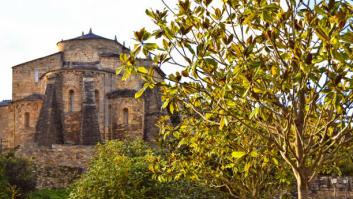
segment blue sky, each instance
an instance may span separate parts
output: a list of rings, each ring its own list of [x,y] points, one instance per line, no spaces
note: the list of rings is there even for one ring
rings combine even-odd
[[[132,45],[132,41],[133,31],[138,30],[143,27],[152,27],[153,23],[145,14],[145,9],[150,8],[162,8],[164,4],[159,0],[29,0],[0,0],[0,87],[0,101],[4,99],[11,99],[12,72],[11,67],[18,64],[53,53],[57,52],[56,43],[62,39],[69,39],[80,35],[83,30],[86,34],[91,27],[94,33],[112,39],[117,35],[118,40],[121,44],[125,41],[127,46]]]

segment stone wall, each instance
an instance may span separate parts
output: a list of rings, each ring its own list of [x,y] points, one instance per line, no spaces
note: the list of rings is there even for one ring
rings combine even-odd
[[[13,129],[11,129],[12,125],[9,125],[13,123],[13,111],[10,105],[5,105],[7,106],[0,106],[0,138],[2,141],[1,145],[2,149],[12,147],[13,139]]]
[[[60,51],[64,52],[64,57],[65,61],[70,62],[93,62],[98,61],[101,54],[110,53],[114,52],[115,53],[120,53],[122,50],[122,46],[118,45],[119,44],[111,40],[101,39],[91,39],[89,40],[69,40],[61,42],[57,44]]]
[[[24,99],[12,102],[6,106],[0,106],[0,138],[3,139],[3,143],[4,148],[13,148],[20,144],[28,142],[32,142],[35,132],[40,110],[42,106],[42,99],[38,98],[39,99]]]
[[[42,102],[41,98],[36,100],[24,100],[16,101],[11,104],[13,112],[11,113],[14,121],[13,126],[14,139],[12,145],[15,146],[21,145],[23,143],[29,142],[33,142],[34,135],[36,131],[36,127],[40,112],[42,106]],[[27,126],[26,122],[26,119],[29,119],[28,124]],[[11,124],[11,122],[9,126],[10,128]]]
[[[118,55],[116,56],[102,56],[100,57],[100,61],[102,68],[108,68],[106,69],[116,70],[117,66],[121,66],[121,62],[119,57]]]
[[[43,88],[39,82],[39,78],[45,73],[51,70],[57,69],[61,68],[62,64],[62,53],[56,53],[52,55],[30,61],[13,67],[13,71],[12,94],[12,98],[14,101],[25,97],[30,95],[34,93],[43,93]],[[36,77],[35,77],[38,72],[38,82],[35,81]]]
[[[335,192],[336,194],[336,198],[353,198],[353,177],[351,176],[334,177],[330,176],[318,176],[311,184],[310,189],[312,193],[312,198],[323,199],[330,199],[335,198]],[[331,179],[337,179],[337,183],[333,184]]]
[[[23,157],[28,159],[34,164],[37,180],[37,188],[59,188],[66,187],[72,183],[76,179],[85,171],[88,166],[90,161],[94,154],[95,148],[92,146],[81,146],[59,145],[53,145],[52,148],[43,147],[33,144],[28,144],[21,147],[16,153],[17,156]]]
[[[148,141],[154,141],[158,135],[159,131],[159,129],[156,125],[160,115],[161,115],[161,108],[162,104],[160,96],[160,92],[158,88],[153,88],[155,89],[147,89],[144,95],[144,124],[144,139]]]
[[[144,112],[144,103],[142,99],[137,99],[130,97],[119,96],[119,97],[111,99],[111,104],[112,108],[111,115],[112,119],[111,126],[111,139],[121,139],[130,137],[136,137],[143,138]]]
[[[82,90],[82,81],[83,75],[82,71],[68,70],[64,70],[59,73],[62,78],[63,83],[62,88],[62,98],[63,108],[62,112],[65,143],[72,144],[79,144],[79,137],[81,126],[81,107],[83,93]],[[70,102],[70,92],[72,96],[72,102]]]

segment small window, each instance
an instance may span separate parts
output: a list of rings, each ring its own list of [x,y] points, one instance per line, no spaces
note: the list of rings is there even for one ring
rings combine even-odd
[[[99,112],[99,107],[100,103],[99,96],[99,91],[97,90],[95,90],[95,100],[97,112]]]
[[[74,92],[75,91],[71,90],[69,92],[69,112],[73,112],[74,110]]]
[[[123,121],[125,125],[128,125],[129,121],[129,119],[128,116],[129,116],[128,113],[129,115],[128,110],[129,109],[125,108],[123,110],[123,117],[124,121]]]
[[[30,113],[26,112],[24,118],[24,126],[27,128],[31,127],[30,126]]]
[[[112,106],[113,105],[109,104],[108,109],[108,123],[110,129],[112,125]]]
[[[39,72],[38,68],[35,68],[34,71],[34,79],[35,83],[38,83],[39,79]]]

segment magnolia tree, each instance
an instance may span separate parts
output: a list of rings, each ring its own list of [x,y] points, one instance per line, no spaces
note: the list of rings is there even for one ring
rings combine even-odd
[[[144,88],[135,94],[137,98],[148,88],[159,86],[162,94],[163,107],[172,113],[181,115],[180,123],[172,128],[168,122],[161,122],[162,133],[175,137],[178,147],[175,151],[176,156],[171,156],[170,162],[177,162],[180,149],[186,145],[187,151],[200,151],[207,153],[206,149],[222,158],[229,156],[228,160],[217,164],[228,163],[232,164],[256,151],[263,157],[271,154],[282,157],[280,163],[288,166],[297,182],[298,198],[305,198],[308,193],[308,184],[324,166],[337,159],[338,151],[352,144],[352,115],[353,89],[352,71],[353,45],[352,20],[353,6],[348,1],[320,0],[225,0],[216,2],[211,0],[179,0],[177,5],[167,5],[164,10],[146,10],[156,25],[156,29],[149,32],[145,29],[135,32],[135,38],[138,42],[130,55],[122,55],[121,60],[124,65],[125,78],[132,72],[139,73],[146,81]],[[135,57],[141,53],[151,55],[157,68],[165,64],[179,71],[168,75],[163,82],[155,75],[154,69],[135,65]],[[258,158],[249,158],[241,170],[247,170],[260,162]],[[227,143],[227,150],[223,150],[222,140]],[[194,160],[186,158],[185,162],[190,161],[191,167]],[[209,156],[200,156],[201,162]],[[249,144],[248,140],[253,140],[254,144]],[[177,163],[172,166],[181,167]],[[277,153],[270,153],[273,149]],[[123,69],[119,68],[118,73]]]
[[[229,124],[219,131],[219,125],[211,124],[202,120],[192,111],[188,112],[186,107],[178,108],[180,114],[184,117],[177,126],[170,125],[168,116],[163,116],[160,122],[161,133],[166,138],[162,140],[162,146],[167,152],[160,157],[154,158],[151,168],[153,172],[163,179],[176,180],[183,178],[200,181],[212,187],[218,187],[229,192],[235,198],[270,198],[275,195],[282,196],[289,194],[292,180],[287,166],[279,163],[279,156],[277,151],[273,145],[245,127],[240,124]]]

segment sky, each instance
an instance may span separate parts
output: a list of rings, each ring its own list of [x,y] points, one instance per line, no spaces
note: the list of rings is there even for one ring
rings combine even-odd
[[[143,27],[152,28],[154,23],[145,15],[145,10],[149,8],[163,8],[162,0],[0,0],[0,100],[11,99],[12,91],[12,66],[57,52],[56,43],[62,39],[70,39],[81,35],[83,30],[86,34],[91,27],[94,33],[104,37],[114,39],[115,34],[120,43],[126,42],[126,46],[132,46],[134,42],[132,39],[133,35],[133,31],[139,30]],[[173,0],[168,1],[173,3]]]

